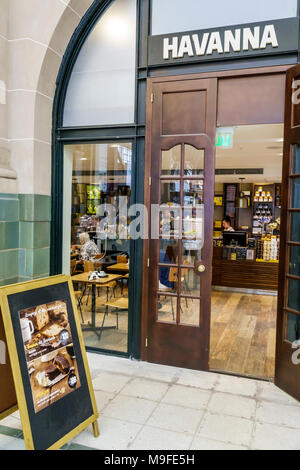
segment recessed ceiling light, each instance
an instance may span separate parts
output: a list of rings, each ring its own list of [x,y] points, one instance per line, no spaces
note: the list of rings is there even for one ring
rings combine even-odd
[[[85,158],[82,158],[79,160],[83,161],[87,161],[89,159]]]

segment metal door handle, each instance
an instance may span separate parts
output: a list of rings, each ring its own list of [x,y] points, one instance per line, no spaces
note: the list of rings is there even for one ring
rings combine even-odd
[[[203,265],[199,265],[198,270],[200,273],[204,273],[206,269],[207,268]]]

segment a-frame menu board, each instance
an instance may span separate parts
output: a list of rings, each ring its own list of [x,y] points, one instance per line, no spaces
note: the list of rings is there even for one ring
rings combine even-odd
[[[97,420],[98,415],[76,304],[71,278],[66,276],[57,276],[49,278],[0,288],[0,301],[4,330],[2,334],[0,370],[1,385],[0,396],[0,419],[16,409],[16,401],[20,412],[26,449],[34,450],[58,449],[92,423],[95,437],[99,435]],[[8,374],[8,381],[3,382],[2,366]],[[4,348],[6,357],[4,361]]]

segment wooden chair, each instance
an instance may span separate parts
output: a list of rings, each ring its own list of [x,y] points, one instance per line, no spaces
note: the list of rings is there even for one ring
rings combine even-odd
[[[117,256],[117,264],[127,264],[127,256],[125,255],[121,255]]]
[[[106,317],[108,316],[109,309],[112,309],[110,313],[116,313],[116,329],[120,328],[119,327],[119,313],[122,312],[127,311],[128,313],[128,305],[129,303],[128,298],[123,297],[118,299],[110,301],[105,304],[105,310],[100,331],[99,340],[101,339],[103,329]]]

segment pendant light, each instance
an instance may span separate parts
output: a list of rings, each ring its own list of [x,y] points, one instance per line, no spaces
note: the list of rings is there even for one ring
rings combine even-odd
[[[243,181],[246,179],[244,178],[239,178],[240,180],[240,184],[239,195],[236,199],[235,207],[241,209],[247,209],[248,207],[248,199],[245,195],[242,189]]]

